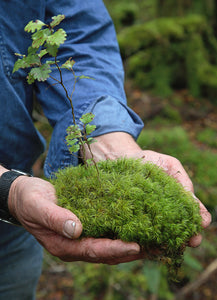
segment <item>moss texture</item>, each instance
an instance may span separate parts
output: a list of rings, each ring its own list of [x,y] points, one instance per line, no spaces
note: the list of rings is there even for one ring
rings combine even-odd
[[[83,225],[83,230],[82,237],[106,237],[114,239],[121,239],[124,241],[134,241],[140,244],[142,248],[150,252],[151,249],[156,248],[161,250],[161,256],[166,258],[167,262],[179,262],[186,244],[191,237],[201,231],[201,219],[198,204],[193,200],[191,195],[183,189],[181,185],[177,183],[175,179],[169,176],[162,170],[158,167],[150,163],[143,164],[140,160],[128,159],[120,159],[116,161],[105,161],[98,163],[100,174],[99,180],[95,167],[91,166],[87,168],[83,166],[71,167],[61,170],[56,174],[56,178],[53,182],[56,188],[59,205],[70,210],[78,216]]]

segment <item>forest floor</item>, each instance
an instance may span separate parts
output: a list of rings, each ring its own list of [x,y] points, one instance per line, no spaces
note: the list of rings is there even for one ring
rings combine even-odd
[[[167,117],[165,114],[167,106],[171,107],[170,113],[167,112],[169,118],[175,118],[178,110],[178,122],[188,133],[195,145],[201,149],[208,149],[208,145],[198,141],[196,137],[200,130],[207,127],[217,130],[217,104],[213,105],[212,102],[203,99],[203,101],[194,98],[185,91],[179,91],[171,97],[166,99],[162,99],[132,88],[131,83],[126,83],[126,90],[129,104],[134,111],[137,112],[147,125],[157,116]],[[73,279],[71,273],[67,271],[66,264],[59,261],[53,260],[46,253],[45,258],[45,265],[39,283],[37,291],[37,300],[68,300],[73,299]],[[208,259],[204,262],[205,268],[202,277],[199,275],[196,281],[189,284],[176,287],[175,296],[182,292],[182,295],[179,299],[194,300],[217,300],[217,286],[216,282],[217,274],[217,260],[211,261]],[[215,223],[207,230],[212,244],[212,237],[217,235],[217,227]],[[42,173],[41,166],[42,168],[43,158],[35,164],[34,169],[35,173],[40,175]],[[145,300],[155,300],[164,298],[159,298],[155,295],[151,295]],[[159,122],[156,126],[156,130],[164,125]],[[95,300],[105,300],[96,295]],[[217,152],[217,148],[212,148],[212,151]],[[84,300],[82,299],[74,299],[77,300]]]

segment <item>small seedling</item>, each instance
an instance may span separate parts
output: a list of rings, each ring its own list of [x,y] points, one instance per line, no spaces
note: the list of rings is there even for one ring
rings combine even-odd
[[[45,81],[49,78],[53,79],[54,83],[61,85],[65,92],[65,95],[70,104],[72,113],[73,125],[70,125],[67,129],[67,133],[66,140],[69,150],[72,154],[78,152],[81,147],[83,154],[83,160],[86,167],[89,162],[86,158],[85,145],[86,144],[91,154],[92,158],[91,160],[97,169],[97,166],[94,160],[92,150],[91,152],[90,144],[94,142],[94,138],[88,137],[95,129],[95,125],[89,124],[93,121],[94,116],[91,112],[81,116],[80,120],[83,125],[81,129],[77,124],[76,125],[73,103],[72,99],[77,81],[81,79],[93,79],[88,76],[83,75],[79,76],[76,75],[73,68],[75,62],[71,57],[63,63],[59,63],[57,56],[59,47],[65,42],[67,35],[63,28],[55,29],[64,19],[65,15],[58,15],[53,17],[51,22],[47,24],[39,20],[31,21],[25,26],[24,30],[32,34],[32,44],[28,49],[27,55],[23,54],[15,53],[19,58],[14,65],[13,72],[15,72],[22,68],[23,69],[30,68],[27,77],[27,81],[30,85],[36,81]],[[67,70],[72,73],[73,87],[71,92],[67,89],[63,81],[62,70]],[[54,78],[52,75],[52,69],[57,69],[59,73],[59,78]]]

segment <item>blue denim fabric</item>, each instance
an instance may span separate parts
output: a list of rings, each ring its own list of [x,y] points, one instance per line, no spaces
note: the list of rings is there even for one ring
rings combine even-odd
[[[77,121],[84,112],[92,110],[96,117],[95,123],[97,127],[95,135],[99,135],[115,131],[121,131],[128,132],[136,139],[141,131],[143,124],[137,115],[127,107],[123,85],[124,73],[113,24],[101,0],[88,0],[84,1],[72,0],[63,0],[59,1],[53,0],[28,0],[24,1],[16,0],[0,0],[0,7],[0,119],[0,130],[1,134],[0,153],[0,162],[9,167],[13,167],[28,171],[39,155],[44,151],[45,143],[39,132],[35,129],[31,118],[33,93],[35,93],[38,100],[41,104],[45,114],[54,129],[45,166],[45,173],[48,177],[60,167],[70,164],[76,165],[78,161],[77,157],[70,156],[64,139],[66,129],[72,122],[69,102],[66,101],[63,88],[58,85],[47,88],[54,82],[50,80],[45,83],[37,83],[29,86],[26,82],[26,70],[20,70],[12,74],[13,65],[16,60],[14,53],[20,53],[25,54],[30,43],[30,35],[23,30],[28,21],[38,19],[48,23],[53,15],[65,14],[66,18],[61,24],[67,33],[67,41],[61,48],[59,52],[59,59],[62,63],[71,56],[76,62],[74,70],[77,75],[89,75],[96,80],[84,79],[78,81],[73,99]],[[63,75],[66,87],[72,90],[72,74],[67,71]],[[58,73],[55,70],[51,76],[58,77]]]
[[[76,0],[0,0],[0,153],[0,163],[9,168],[14,168],[29,172],[34,162],[45,149],[45,141],[35,127],[32,120],[33,98],[34,93],[42,106],[45,114],[54,129],[44,169],[47,178],[59,168],[70,164],[78,165],[78,157],[69,155],[64,138],[66,134],[66,128],[72,124],[72,119],[70,105],[66,100],[62,87],[57,85],[51,87],[53,81],[36,83],[30,86],[26,82],[26,70],[22,70],[12,73],[14,63],[17,58],[13,53],[20,53],[25,54],[29,45],[31,44],[30,35],[23,30],[26,24],[31,20],[40,19],[46,23],[51,21],[52,16],[64,13],[66,17],[61,26],[67,31],[67,41],[60,49],[58,58],[62,63],[71,56],[76,62],[74,70],[77,75],[88,75],[96,80],[81,79],[77,84],[73,98],[76,120],[85,112],[92,111],[96,116],[94,123],[97,127],[94,136],[116,131],[121,131],[129,133],[136,139],[141,131],[143,124],[139,117],[127,106],[123,85],[124,73],[113,24],[105,8],[102,0],[88,0],[84,1]],[[32,296],[27,296],[22,293],[32,294],[40,272],[41,248],[34,239],[25,230],[9,225],[0,222],[0,299],[11,299],[16,300],[32,299]],[[66,87],[72,89],[72,75],[66,71],[63,75]],[[58,77],[58,73],[54,71],[52,76]]]
[[[22,228],[7,224],[0,221],[0,300],[31,300],[35,299],[35,292],[39,276],[41,273],[42,253],[42,248],[33,237]]]

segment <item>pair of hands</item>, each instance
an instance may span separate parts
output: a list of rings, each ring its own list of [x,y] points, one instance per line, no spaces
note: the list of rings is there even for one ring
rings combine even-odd
[[[20,176],[13,183],[10,190],[8,202],[10,212],[19,220],[23,227],[31,233],[47,251],[65,261],[82,261],[98,263],[115,264],[141,259],[146,257],[146,253],[140,251],[139,245],[135,243],[126,243],[118,240],[86,238],[80,239],[76,239],[81,235],[82,229],[82,225],[79,219],[71,212],[56,205],[57,201],[54,188],[50,183],[39,178]],[[121,132],[116,132],[97,137],[97,142],[91,146],[96,161],[104,159],[115,159],[122,156],[138,158],[143,158],[144,162],[150,161],[160,166],[170,175],[174,177],[188,190],[194,193],[192,183],[184,169],[178,160],[173,157],[151,151],[142,151],[129,134]],[[202,224],[205,229],[210,224],[211,220],[210,214],[199,200],[195,197],[196,201],[200,203],[200,211],[202,218]],[[189,246],[194,247],[198,246],[203,238],[199,235],[191,238],[189,242]],[[89,154],[87,148],[87,155],[91,155]]]

